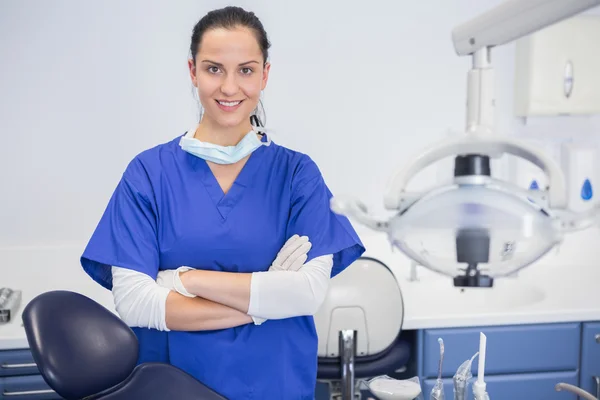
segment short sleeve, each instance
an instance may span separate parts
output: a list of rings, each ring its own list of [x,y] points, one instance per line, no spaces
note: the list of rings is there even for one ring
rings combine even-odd
[[[331,211],[330,202],[332,195],[316,165],[310,158],[306,157],[295,173],[292,185],[292,195],[291,210],[287,229],[288,237],[294,234],[305,235],[309,237],[312,247],[308,255],[309,260],[323,255],[332,254],[334,263],[332,270],[332,276],[337,275],[364,253],[365,249],[358,236],[347,218]]]
[[[130,269],[147,274],[155,280],[158,273],[159,259],[155,205],[150,201],[154,197],[147,195],[151,192],[147,177],[143,179],[138,178],[135,173],[135,167],[130,166],[122,177],[109,201],[104,213],[81,257],[81,264],[86,273],[93,279],[107,289],[112,289],[112,282],[111,265]]]

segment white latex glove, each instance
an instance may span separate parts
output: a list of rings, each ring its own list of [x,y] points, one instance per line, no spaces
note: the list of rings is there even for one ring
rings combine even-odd
[[[286,242],[277,255],[275,260],[268,271],[298,271],[303,266],[307,259],[307,254],[312,246],[307,236],[292,235]],[[255,325],[260,325],[267,320],[259,317],[251,316]]]
[[[277,255],[272,265],[270,266],[269,271],[298,271],[307,260],[307,254],[312,246],[307,236],[294,235],[288,239]]]
[[[174,269],[159,271],[156,282],[159,286],[164,287],[177,292],[187,297],[196,297],[195,295],[188,292],[183,285],[180,278],[180,272],[184,272],[186,271],[193,270],[193,268],[184,266]]]

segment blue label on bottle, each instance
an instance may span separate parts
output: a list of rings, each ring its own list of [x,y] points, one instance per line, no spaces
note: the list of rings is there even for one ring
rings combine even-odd
[[[581,197],[584,201],[588,201],[592,199],[593,195],[593,189],[591,183],[589,179],[586,179],[583,184],[581,190]]]

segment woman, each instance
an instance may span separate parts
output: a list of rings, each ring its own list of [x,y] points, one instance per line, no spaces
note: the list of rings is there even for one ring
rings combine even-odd
[[[194,27],[191,43],[190,75],[204,110],[200,123],[184,135],[138,154],[126,169],[82,257],[82,267],[96,281],[113,292],[117,312],[134,330],[140,341],[140,362],[159,361],[177,366],[229,399],[313,399],[317,365],[317,337],[312,316],[324,300],[329,280],[359,257],[365,250],[347,219],[331,213],[329,206],[331,195],[315,163],[306,155],[278,146],[260,131],[260,121],[255,112],[269,75],[268,38],[256,15],[232,6],[210,12]]]

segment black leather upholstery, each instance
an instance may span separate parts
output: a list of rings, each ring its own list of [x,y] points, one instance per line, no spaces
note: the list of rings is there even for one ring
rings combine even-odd
[[[198,400],[198,399],[215,400],[225,400],[225,398],[217,394],[202,384],[186,373],[167,364],[157,363],[146,363],[138,366],[127,380],[117,387],[112,389],[105,394],[94,396],[87,400],[93,400],[97,399],[108,400],[157,399]]]
[[[148,363],[135,366],[138,359],[138,341],[132,330],[114,314],[94,301],[80,294],[67,291],[52,291],[36,296],[23,310],[23,320],[28,342],[41,374],[50,387],[66,400],[87,398],[116,400],[125,399],[175,399],[226,400],[182,370],[168,364],[158,363]]]
[[[135,366],[138,358],[138,341],[132,330],[115,315],[96,302],[80,294],[66,291],[53,291],[42,294],[31,301],[23,310],[23,321],[27,337],[34,359],[47,382],[57,393],[66,398],[81,398],[91,395],[118,384],[127,378]]]
[[[373,377],[390,373],[406,365],[410,357],[411,348],[408,342],[401,340],[400,335],[392,345],[382,352],[371,356],[355,357],[355,378],[366,378]],[[335,358],[323,358],[319,357],[317,378],[323,380],[336,380],[341,379],[342,374],[341,369],[341,362],[339,357]]]

